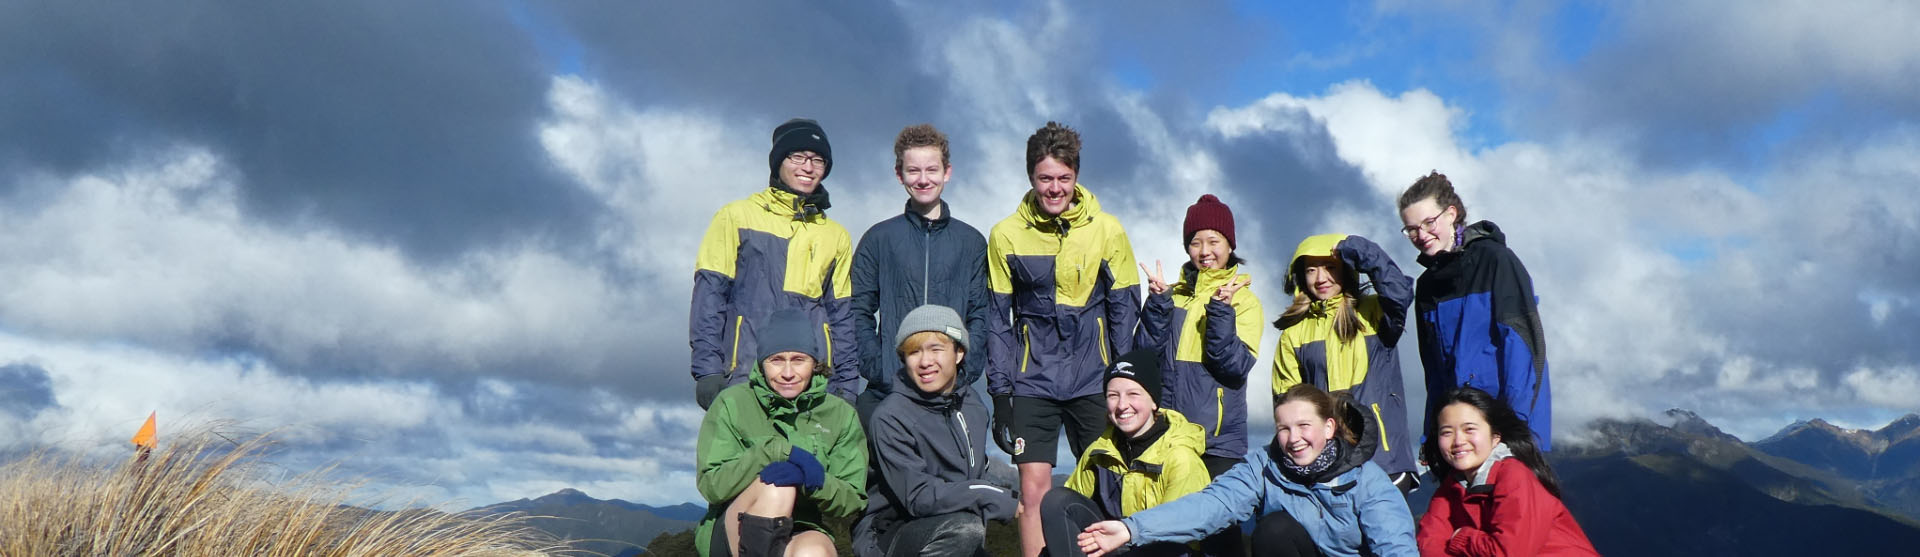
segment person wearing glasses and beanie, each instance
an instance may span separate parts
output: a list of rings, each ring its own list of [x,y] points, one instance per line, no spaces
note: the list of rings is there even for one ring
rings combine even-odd
[[[698,249],[690,313],[691,368],[697,401],[704,410],[724,387],[746,382],[762,334],[755,327],[778,309],[797,309],[806,315],[822,349],[821,361],[830,371],[829,392],[851,401],[859,385],[859,356],[850,300],[852,245],[848,231],[824,213],[831,206],[823,181],[831,170],[832,152],[823,128],[811,119],[792,119],[775,128],[768,160],[770,171],[768,187],[722,207],[713,218]]]
[[[1505,234],[1491,221],[1468,222],[1467,210],[1446,176],[1435,172],[1416,181],[1397,199],[1406,237],[1421,254],[1417,261],[1427,268],[1417,280],[1414,299],[1422,364],[1425,369],[1426,393],[1425,420],[1433,421],[1445,395],[1458,387],[1469,386],[1491,393],[1512,408],[1530,427],[1541,452],[1550,451],[1552,409],[1545,336],[1531,277],[1517,256],[1507,247]]]

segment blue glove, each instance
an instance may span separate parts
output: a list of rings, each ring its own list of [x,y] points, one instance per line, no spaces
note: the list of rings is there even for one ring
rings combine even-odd
[[[800,467],[789,461],[773,462],[763,468],[759,475],[760,480],[775,486],[786,487],[799,486],[803,481],[805,476]]]
[[[797,467],[804,477],[799,484],[809,491],[818,490],[824,486],[825,476],[824,468],[814,455],[800,447],[793,447],[790,452],[789,458],[787,462]]]

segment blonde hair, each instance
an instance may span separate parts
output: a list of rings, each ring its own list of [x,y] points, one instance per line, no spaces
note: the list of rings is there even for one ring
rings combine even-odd
[[[897,350],[898,355],[903,361],[908,353],[921,349],[929,342],[938,340],[951,346],[960,354],[966,353],[966,348],[943,332],[935,331],[922,331],[914,333],[903,340]]]

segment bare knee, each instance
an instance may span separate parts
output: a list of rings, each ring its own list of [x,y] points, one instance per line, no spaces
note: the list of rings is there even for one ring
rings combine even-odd
[[[763,517],[779,517],[790,516],[798,495],[797,488],[789,486],[776,486],[755,480],[729,508],[736,511]]]
[[[820,532],[810,530],[797,533],[791,538],[786,553],[786,557],[832,557],[837,554],[830,537]]]

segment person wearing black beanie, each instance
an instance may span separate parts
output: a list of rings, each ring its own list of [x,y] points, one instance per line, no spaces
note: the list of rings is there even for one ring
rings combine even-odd
[[[758,329],[777,310],[796,310],[806,317],[805,333],[814,336],[818,359],[830,369],[830,392],[850,401],[860,385],[858,345],[851,305],[852,238],[843,226],[827,217],[828,199],[822,182],[831,170],[831,148],[824,129],[814,120],[795,118],[776,126],[771,136],[769,186],[721,208],[710,223],[698,251],[689,323],[689,334],[696,401],[705,409],[723,388],[744,382],[767,334]]]

